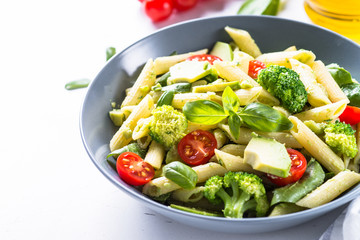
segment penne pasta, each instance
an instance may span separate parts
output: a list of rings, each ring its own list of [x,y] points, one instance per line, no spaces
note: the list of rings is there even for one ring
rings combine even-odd
[[[184,202],[197,202],[201,199],[203,198],[203,193],[204,187],[202,186],[198,186],[200,187],[196,187],[193,189],[180,189],[173,191],[171,196],[176,200]]]
[[[146,157],[145,155],[144,161],[149,163],[151,165],[156,169],[160,169],[162,165],[165,155],[165,150],[163,146],[159,143],[155,141],[152,141],[147,152]]]
[[[331,201],[354,185],[360,182],[360,174],[350,171],[346,170],[339,173],[330,179],[310,193],[303,198],[296,202],[296,205],[308,208],[312,208],[320,206]]]
[[[256,101],[260,95],[263,88],[261,87],[252,87],[254,88],[242,89],[236,90],[235,93],[238,97],[240,101],[240,106],[244,106],[251,103]]]
[[[305,125],[301,120],[294,116],[290,116],[289,119],[293,124],[294,126],[290,132],[294,137],[304,148],[306,150],[330,172],[334,172],[336,174],[344,170],[345,168],[344,164],[341,158],[332,151],[328,145],[323,142],[320,138]]]
[[[140,103],[141,100],[148,94],[151,89],[151,87],[155,84],[156,76],[154,72],[154,64],[152,59],[149,59],[146,63],[141,72],[139,76],[129,91],[121,105],[121,107],[130,106],[136,105]]]
[[[299,50],[295,51],[287,51],[273,52],[262,54],[255,59],[259,60],[267,65],[277,65],[284,66],[290,68],[291,68],[290,62],[289,61],[290,59],[294,59],[298,60],[303,63],[308,65],[313,63],[316,57],[314,53],[310,51],[306,50]]]
[[[110,150],[113,151],[122,147],[128,144],[132,139],[132,132],[134,129],[139,119],[145,117],[149,117],[154,106],[154,102],[150,95],[147,95],[133,110],[129,116],[122,125],[119,129],[114,135],[110,141]]]
[[[318,60],[311,65],[318,82],[322,84],[325,88],[329,96],[329,98],[332,102],[336,102],[345,100],[346,103],[350,103],[348,99],[339,86],[328,71],[326,67],[322,61]]]
[[[186,102],[189,102],[199,100],[211,100],[217,102],[217,103],[222,104],[222,100],[220,96],[219,96],[214,93],[209,92],[207,93],[183,93],[175,94],[173,99],[172,101],[172,105],[173,107],[178,109],[182,109]]]
[[[247,31],[240,29],[233,28],[226,25],[225,30],[230,36],[239,48],[242,51],[254,57],[260,56],[261,52],[259,48],[252,37],[251,36]]]
[[[290,59],[291,68],[296,72],[299,74],[300,79],[304,85],[306,90],[308,94],[308,101],[312,106],[317,107],[323,106],[331,103],[323,86],[316,81],[316,77],[313,71],[308,65],[304,64],[299,61],[295,59]]]
[[[191,56],[199,54],[205,54],[209,51],[206,49],[196,51],[182,54],[175,55],[159,57],[154,60],[154,69],[155,75],[158,75],[163,74],[169,71],[170,67],[186,59]]]
[[[249,66],[249,62],[252,60],[254,60],[254,57],[242,51],[238,50],[234,50],[233,59],[232,63],[233,62],[237,66],[244,72],[248,72]]]
[[[330,104],[319,107],[313,108],[309,110],[298,113],[294,115],[294,116],[298,118],[302,121],[308,120],[312,120],[316,122],[323,122],[329,120],[337,119],[343,112],[347,106],[346,102],[348,101],[344,100],[340,100],[340,101]]]
[[[225,168],[229,171],[235,171],[233,172],[241,171],[259,174],[259,172],[255,170],[247,163],[245,163],[243,158],[242,157],[233,155],[222,151],[217,149],[215,149],[215,155],[219,164]]]

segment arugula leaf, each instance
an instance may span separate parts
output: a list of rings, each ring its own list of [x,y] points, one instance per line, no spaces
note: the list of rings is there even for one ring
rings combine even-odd
[[[245,124],[252,129],[260,131],[269,132],[289,130],[294,126],[289,119],[278,111],[267,105],[260,103],[251,103],[246,106],[240,113],[238,113],[240,117]]]
[[[208,100],[196,100],[198,101],[188,102],[186,103],[183,108],[183,112],[188,120],[192,122],[201,124],[208,125],[216,124],[223,120],[228,116],[221,105],[215,102]]]
[[[108,47],[106,50],[106,61],[107,61],[116,54],[116,48],[112,47]]]
[[[164,176],[175,183],[181,187],[185,189],[191,189],[195,187],[198,179],[198,176],[196,172],[190,167],[180,162],[176,161],[175,161],[168,164],[163,167],[163,172]]]
[[[222,99],[223,107],[225,111],[225,113],[229,114],[230,111],[237,112],[240,106],[240,101],[238,97],[231,88],[232,87],[226,87],[224,91],[223,90]]]
[[[277,15],[279,8],[280,0],[246,0],[241,6],[237,13],[237,14],[250,15],[273,15],[273,16]]]

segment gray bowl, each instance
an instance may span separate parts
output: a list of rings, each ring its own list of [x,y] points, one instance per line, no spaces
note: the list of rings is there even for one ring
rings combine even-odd
[[[134,188],[123,182],[105,160],[106,156],[109,152],[109,142],[116,130],[108,116],[108,112],[111,108],[111,102],[120,103],[124,96],[124,91],[136,78],[145,62],[150,58],[155,58],[159,56],[165,56],[175,51],[182,53],[205,48],[211,48],[216,41],[223,41],[227,42],[232,41],[224,30],[225,26],[245,29],[252,35],[262,52],[279,51],[292,45],[313,51],[325,64],[336,63],[350,71],[355,79],[360,79],[360,46],[353,42],[337,34],[322,28],[311,25],[276,17],[260,16],[227,16],[221,17],[199,19],[178,24],[160,30],[140,40],[119,53],[108,62],[89,86],[80,114],[80,127],[81,135],[85,148],[94,164],[105,177],[123,191],[153,210],[176,221],[192,226],[215,231],[245,233],[254,233],[272,231],[282,229],[302,223],[324,214],[339,207],[350,201],[360,194],[360,185],[333,201],[320,207],[291,214],[269,218],[233,219],[203,216],[172,209],[156,202],[143,195]]]

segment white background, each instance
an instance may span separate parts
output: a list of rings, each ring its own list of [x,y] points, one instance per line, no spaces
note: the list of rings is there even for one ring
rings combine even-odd
[[[64,89],[65,83],[71,80],[83,78],[94,78],[105,63],[105,49],[110,46],[115,46],[118,52],[132,43],[161,28],[177,22],[194,18],[225,15],[234,15],[243,1],[229,0],[200,0],[196,8],[186,12],[174,14],[170,19],[154,25],[144,14],[137,0],[104,0],[100,1],[80,0],[45,1],[41,0],[15,0],[0,4],[0,80],[0,108],[1,114],[0,134],[1,138],[0,151],[0,239],[162,239],[284,239],[318,239],[322,233],[340,213],[341,209],[302,225],[282,231],[254,235],[214,233],[201,230],[183,225],[160,215],[145,207],[112,185],[95,167],[85,152],[80,137],[78,124],[79,112],[86,89],[68,91]],[[310,23],[303,9],[303,0],[288,0],[286,6],[278,16]]]

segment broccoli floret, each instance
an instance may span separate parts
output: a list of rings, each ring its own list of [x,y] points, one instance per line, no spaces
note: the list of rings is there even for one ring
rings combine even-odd
[[[324,129],[325,136],[324,137],[326,143],[331,147],[333,151],[340,155],[343,155],[352,158],[354,158],[358,151],[356,141],[355,134],[355,130],[353,130],[350,124],[347,124],[342,122],[336,121],[337,122],[327,124]]]
[[[301,81],[298,74],[294,71],[290,69],[283,66],[272,65],[260,71],[257,81],[258,81],[260,85],[281,101],[282,106],[292,113],[298,112],[302,110],[307,102],[307,93],[304,85]]]
[[[167,105],[163,105],[154,109],[152,112],[153,118],[149,125],[149,130],[150,130],[149,134],[152,139],[163,145],[168,149],[169,149],[181,139],[185,135],[184,133],[187,128],[187,120],[184,114],[176,110],[171,106]]]
[[[232,218],[243,218],[245,213],[251,212],[255,212],[257,217],[265,216],[269,208],[269,203],[266,194],[265,188],[260,178],[254,174],[243,172],[227,172],[224,177],[214,176],[206,181],[204,191],[204,195],[211,203],[215,204],[224,203],[224,207],[223,212],[225,217]]]

